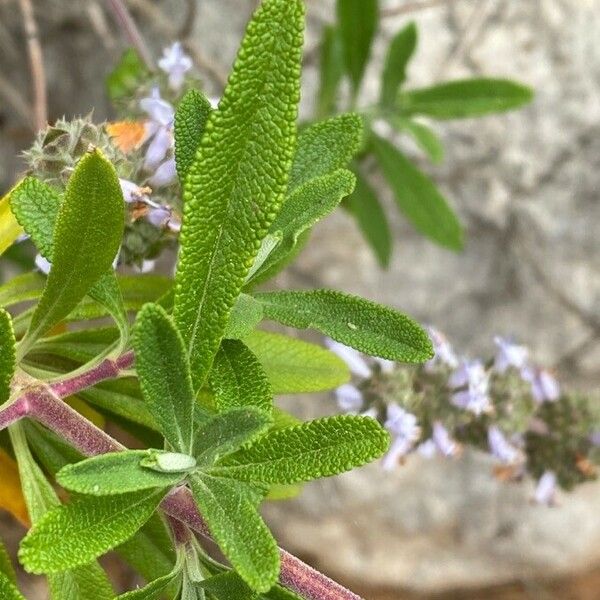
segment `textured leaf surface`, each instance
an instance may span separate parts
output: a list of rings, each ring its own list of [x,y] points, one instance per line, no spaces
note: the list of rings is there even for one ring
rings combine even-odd
[[[163,473],[141,466],[141,461],[150,457],[153,451],[141,450],[130,450],[121,452],[110,453],[90,458],[77,463],[66,466],[57,473],[57,482],[68,490],[82,494],[97,496],[115,495],[157,488],[173,487],[183,479],[184,475],[180,473]]]
[[[12,321],[10,315],[4,309],[0,309],[0,405],[4,403],[9,398],[10,392],[10,383],[12,379],[15,368],[15,338],[12,326]]]
[[[83,565],[112,549],[131,537],[153,514],[165,494],[165,490],[153,490],[100,498],[85,497],[50,511],[32,528],[22,542],[19,554],[20,561],[30,573],[55,573]]]
[[[58,217],[62,200],[57,190],[33,177],[27,177],[11,191],[11,205],[13,210],[24,229],[29,235],[40,252],[47,260],[52,261],[54,245],[54,230]],[[128,333],[126,316],[121,291],[111,266],[88,291],[90,297],[105,306],[118,324],[124,343]]]
[[[370,54],[371,46],[378,22],[378,0],[337,0],[337,16],[343,42],[344,54],[346,68],[351,80],[355,97],[359,89]]]
[[[54,231],[54,248],[52,254],[52,267],[42,296],[32,319],[22,351],[26,351],[31,343],[52,326],[68,315],[89,290],[111,266],[120,244],[124,226],[123,199],[117,176],[111,164],[97,151],[92,151],[80,160],[69,180]]]
[[[360,147],[362,141],[363,125],[361,117],[354,113],[347,113],[315,124],[306,129],[300,134],[288,185],[288,196],[298,187],[316,177],[328,174],[338,169],[345,167]],[[290,200],[286,199],[286,204]]]
[[[270,532],[243,488],[233,481],[203,474],[191,477],[192,493],[212,535],[225,555],[242,578],[252,589],[262,592],[269,590],[277,580],[280,565],[278,548]]]
[[[398,105],[403,114],[419,114],[441,119],[474,117],[511,110],[522,106],[530,102],[534,98],[531,88],[509,80],[485,78],[476,78],[449,82],[425,88],[408,91],[401,94],[398,99]]]
[[[227,339],[239,339],[250,333],[260,322],[263,316],[261,304],[255,300],[252,296],[242,293],[238,298],[231,312],[224,336]]]
[[[393,242],[388,221],[375,192],[367,181],[359,172],[355,170],[356,182],[354,191],[348,199],[348,206],[356,220],[363,235],[373,250],[380,265],[385,268],[389,265]]]
[[[243,450],[230,459],[232,464],[214,467],[211,471],[218,475],[232,477],[236,479],[268,483],[289,484],[335,475],[367,463],[379,457],[387,450],[389,443],[389,435],[374,418],[345,415],[325,418],[270,432],[263,436],[249,448]]]
[[[350,194],[354,188],[355,178],[351,172],[345,169],[340,169],[330,174],[314,178],[297,188],[287,199],[271,229],[280,233],[281,240],[269,255],[258,272],[258,277],[264,272],[286,259],[294,250],[302,235],[337,207],[342,199]]]
[[[372,145],[379,164],[383,173],[394,193],[395,199],[400,209],[418,231],[443,247],[458,251],[463,248],[463,231],[458,219],[440,192],[430,179],[418,169],[398,150],[387,140],[373,136]]]
[[[430,127],[413,119],[398,117],[391,119],[392,125],[397,129],[408,133],[416,143],[427,155],[431,161],[435,164],[441,163],[444,157],[444,148],[442,142]]]
[[[7,550],[0,540],[0,573],[6,576],[6,578],[14,583],[16,582],[16,576],[12,562]]]
[[[272,421],[268,415],[252,406],[244,408],[235,408],[214,417],[204,424],[196,433],[194,444],[193,455],[200,465],[211,465],[217,460],[237,450],[243,445],[249,442],[268,429]]]
[[[200,91],[192,89],[186,92],[178,106],[175,116],[174,132],[175,138],[175,154],[177,171],[181,182],[183,183],[196,154],[202,138],[211,109],[210,103]]]
[[[187,356],[182,339],[170,318],[162,308],[155,304],[148,304],[139,312],[134,330],[133,343],[136,356],[136,368],[143,393],[149,409],[167,440],[175,450],[185,453],[191,452],[193,435],[193,415],[195,401]]]
[[[394,36],[389,46],[382,76],[382,85],[380,98],[380,102],[384,107],[394,107],[398,90],[406,79],[406,71],[408,63],[413,55],[416,48],[418,36],[415,22],[411,22]]]
[[[20,593],[11,580],[4,574],[0,572],[0,597],[3,600],[27,600]]]
[[[269,381],[259,361],[248,347],[242,341],[224,340],[218,353],[210,373],[209,384],[214,396],[217,409],[222,412],[235,408],[253,406],[270,415],[272,411],[272,393]]]
[[[323,30],[321,44],[319,71],[320,77],[317,102],[317,117],[322,118],[332,113],[336,112],[338,90],[344,71],[344,61],[343,48],[341,38],[339,31],[336,27],[329,25],[324,25]]]
[[[145,586],[136,590],[133,590],[120,595],[114,600],[163,600],[165,597],[167,592],[173,584],[176,579],[181,575],[177,572],[173,572],[155,579]]]
[[[45,283],[45,277],[35,272],[31,272],[18,275],[11,279],[0,287],[0,306],[5,308],[21,302],[38,298],[42,293]]]
[[[266,234],[282,203],[295,144],[295,125],[298,99],[303,17],[303,6],[299,0],[269,0],[263,3],[250,23],[218,110],[211,112],[196,158],[189,171],[184,188],[184,217],[181,235],[180,259],[176,276],[175,319],[189,351],[195,388],[199,388],[205,380],[226,328],[229,315],[259,249],[261,240]]]
[[[264,331],[255,331],[243,339],[245,343],[256,356],[265,371],[274,394],[285,394],[322,391],[332,389],[347,382],[351,376],[347,366],[340,358],[320,346],[283,335]]]
[[[200,584],[200,587],[214,596],[219,600],[259,600],[260,596],[255,592],[241,579],[237,573],[233,572],[227,572],[215,576],[205,580]]]
[[[263,303],[265,317],[295,328],[314,328],[336,340],[372,356],[378,356],[400,362],[424,362],[433,356],[430,339],[420,326],[408,316],[392,309],[358,297],[331,290],[264,292],[254,296]]]

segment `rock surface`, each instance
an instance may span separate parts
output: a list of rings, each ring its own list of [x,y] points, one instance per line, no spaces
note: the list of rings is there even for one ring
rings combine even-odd
[[[445,330],[458,347],[471,354],[490,352],[493,334],[515,334],[542,362],[556,367],[563,381],[576,388],[590,388],[600,383],[600,240],[597,231],[600,215],[600,0],[453,0],[385,20],[362,96],[366,104],[377,95],[377,76],[387,39],[410,17],[418,22],[421,44],[410,71],[409,85],[420,85],[463,76],[483,74],[517,78],[537,89],[536,101],[523,111],[479,120],[434,124],[446,144],[447,158],[442,168],[429,166],[406,140],[399,140],[449,196],[466,226],[467,246],[460,256],[444,251],[421,239],[395,211],[392,198],[382,185],[386,209],[393,218],[396,248],[390,271],[382,273],[347,215],[339,211],[317,227],[312,242],[296,264],[280,278],[282,284],[298,287],[327,286],[351,291],[392,305]],[[309,485],[300,499],[267,507],[267,515],[284,546],[310,559],[333,576],[380,585],[432,589],[488,583],[578,570],[600,560],[600,485],[590,484],[563,499],[560,508],[548,509],[530,506],[531,485],[507,486],[495,482],[485,457],[469,455],[455,462],[413,460],[393,474],[385,474],[375,465],[342,477]],[[51,116],[86,112],[94,105],[99,119],[108,114],[101,81],[117,55],[118,39],[109,22],[110,34],[90,34],[91,22],[101,32],[101,22],[82,4],[53,2],[40,19],[49,76]],[[206,0],[200,4],[193,40],[226,73],[254,1]],[[0,72],[25,95],[29,95],[20,21],[0,2]],[[6,188],[19,166],[10,157],[29,142],[25,125],[2,98],[0,142],[0,186]],[[183,2],[135,2],[131,2],[156,48],[168,41],[148,5],[179,15]],[[315,45],[321,24],[332,17],[332,0],[308,1],[308,49]],[[290,400],[297,411],[309,415],[335,410],[331,398]],[[309,115],[317,76],[310,65],[305,75],[303,114]],[[403,6],[402,0],[387,0],[385,7]]]

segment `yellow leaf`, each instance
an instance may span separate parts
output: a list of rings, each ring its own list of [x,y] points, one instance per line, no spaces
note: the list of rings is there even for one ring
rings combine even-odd
[[[4,450],[0,449],[0,481],[2,482],[0,486],[0,508],[6,510],[11,514],[27,528],[31,526],[24,498],[22,493],[20,480],[18,470],[16,463]]]
[[[19,236],[23,234],[23,230],[17,221],[11,209],[9,200],[10,196],[10,190],[0,201],[0,255],[4,253],[6,249],[10,247]]]

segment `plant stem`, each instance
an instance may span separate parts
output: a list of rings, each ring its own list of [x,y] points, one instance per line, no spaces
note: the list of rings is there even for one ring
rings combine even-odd
[[[121,372],[131,367],[134,361],[134,354],[130,350],[115,360],[106,359],[88,371],[54,384],[29,385],[26,391],[14,401],[0,408],[0,431],[24,417],[30,417],[40,422],[67,441],[86,456],[122,451],[126,448],[65,403],[61,399],[107,379],[118,377]],[[280,549],[281,566],[280,583],[307,600],[362,600],[358,596],[312,568],[284,550]],[[205,537],[210,537],[210,533],[200,514],[189,489],[180,486],[164,499],[161,506],[165,513]]]

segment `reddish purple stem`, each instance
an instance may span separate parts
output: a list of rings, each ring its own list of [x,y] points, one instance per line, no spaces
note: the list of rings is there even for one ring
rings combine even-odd
[[[115,360],[106,359],[90,370],[51,385],[47,388],[30,389],[10,404],[0,409],[0,430],[27,416],[35,419],[59,435],[88,457],[127,449],[61,400],[105,380],[114,378],[133,365],[134,356],[131,350]],[[362,600],[359,596],[346,589],[284,550],[280,548],[281,566],[280,583],[308,600]],[[181,487],[171,493],[163,500],[161,507],[169,516],[204,536],[210,537],[210,533],[200,514],[189,489]]]

